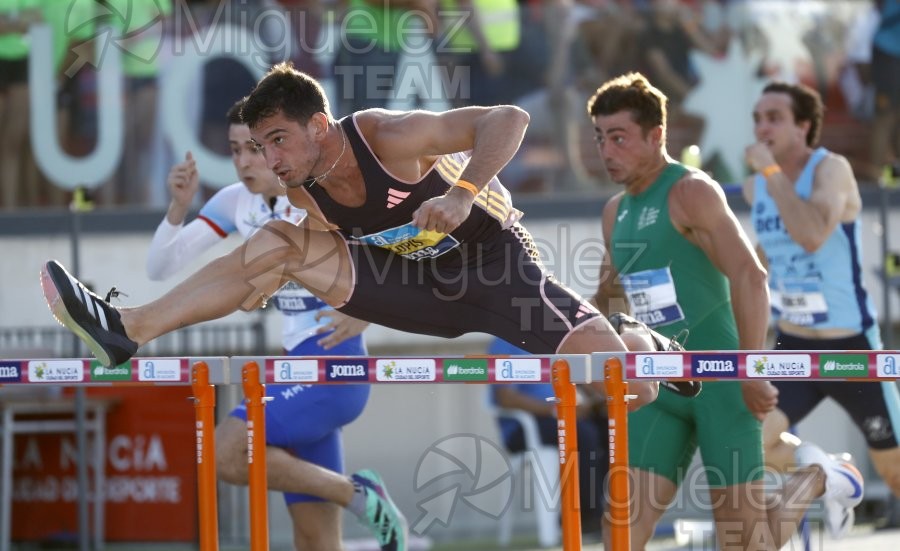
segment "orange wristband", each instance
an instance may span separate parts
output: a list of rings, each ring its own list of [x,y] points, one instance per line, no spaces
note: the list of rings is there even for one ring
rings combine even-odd
[[[461,179],[456,182],[455,186],[461,187],[466,190],[473,194],[473,196],[477,196],[480,192],[479,188],[470,182]]]
[[[782,172],[781,167],[777,164],[771,164],[760,171],[763,176],[768,179],[773,175]]]

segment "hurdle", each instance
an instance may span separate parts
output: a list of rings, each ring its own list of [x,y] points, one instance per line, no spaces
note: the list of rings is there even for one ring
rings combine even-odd
[[[287,356],[231,356],[226,381],[242,380],[248,409],[248,431],[252,405],[261,406],[266,384],[335,384],[327,380],[327,369],[332,362],[350,361],[364,366],[368,383],[465,384],[550,383],[554,385],[559,423],[560,482],[562,527],[564,551],[581,551],[581,521],[579,511],[575,384],[591,383],[590,357],[586,354],[523,356],[495,355],[466,355],[439,357],[387,357],[341,356],[302,358]],[[265,476],[253,476],[254,464],[265,464],[265,446],[251,446],[248,450],[248,461],[252,455],[250,479],[251,551],[268,551],[266,513],[254,514],[254,509],[265,512],[267,487]],[[484,359],[487,373],[487,380],[445,380],[443,368],[458,359]],[[405,362],[418,362],[420,367],[410,368],[409,379],[398,373]],[[389,376],[382,366],[391,363],[402,365]],[[254,423],[254,429],[262,431],[263,425]],[[201,551],[213,551],[214,547],[204,548],[201,543]]]
[[[631,545],[630,533],[629,482],[627,475],[627,425],[626,402],[630,399],[626,380],[693,380],[708,381],[739,380],[818,380],[831,381],[882,382],[900,379],[900,351],[892,350],[835,351],[795,350],[774,351],[762,350],[744,351],[682,351],[660,352],[591,353],[591,365],[596,375],[602,368],[606,381],[610,419],[610,488],[608,517],[611,521],[611,548],[615,551],[628,551]]]
[[[248,434],[248,478],[250,525],[250,550],[269,551],[268,531],[266,453],[265,438],[265,388],[267,384],[328,384],[325,374],[328,362],[349,360],[367,365],[368,383],[410,382],[425,383],[553,383],[558,395],[557,408],[560,421],[560,451],[563,534],[566,551],[575,551],[581,549],[580,520],[578,510],[576,421],[574,384],[590,382],[589,355],[502,356],[461,355],[446,357],[341,357],[303,358],[277,356],[227,357],[136,357],[127,362],[131,375],[124,381],[93,381],[90,369],[92,358],[5,359],[3,385],[41,384],[51,383],[66,386],[165,386],[192,385],[198,493],[198,536],[200,551],[219,551],[215,451],[215,385],[242,384],[247,408]],[[485,360],[487,380],[445,380],[443,367],[448,361],[473,358]],[[377,368],[385,362],[403,363],[410,361],[422,361],[431,368],[425,373],[418,369],[411,379],[392,378]],[[0,514],[0,551],[10,551],[11,492],[4,491]],[[11,457],[11,450],[3,449],[0,458]],[[94,503],[102,511],[103,503]]]
[[[3,384],[53,383],[66,386],[191,385],[194,396],[198,480],[199,536],[201,551],[218,551],[214,427],[215,385],[242,383],[248,412],[248,459],[252,551],[268,551],[267,481],[264,437],[266,384],[335,384],[325,376],[329,362],[351,360],[366,366],[367,383],[421,383],[462,384],[552,383],[557,400],[563,551],[581,551],[581,536],[578,498],[577,441],[574,385],[602,381],[606,389],[609,418],[610,473],[608,518],[611,522],[611,548],[616,551],[630,550],[630,525],[627,422],[628,380],[811,380],[880,382],[900,379],[900,351],[681,351],[663,352],[594,353],[590,355],[403,357],[333,357],[305,358],[274,356],[233,357],[131,358],[131,380],[111,382],[90,380],[90,359],[40,359],[2,360],[6,368]],[[485,359],[487,380],[444,380],[444,365],[456,359]],[[9,551],[11,499],[5,491],[0,518],[0,551]],[[389,363],[420,366],[403,373],[392,370],[389,376],[382,366]],[[10,451],[3,449],[2,457],[7,457]],[[17,366],[15,375],[8,366]]]
[[[209,383],[209,365],[204,361],[199,361],[193,365],[191,373],[192,388],[194,395],[197,467],[198,483],[198,528],[201,551],[218,551],[218,527],[214,429],[215,425],[214,413],[216,401],[214,386]]]

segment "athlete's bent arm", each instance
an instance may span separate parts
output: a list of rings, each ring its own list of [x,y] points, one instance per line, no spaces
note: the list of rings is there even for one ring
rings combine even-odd
[[[416,111],[400,114],[378,111],[368,111],[358,114],[357,120],[361,127],[368,124],[370,118],[375,118],[375,135],[364,132],[375,153],[383,163],[393,168],[394,163],[416,162],[426,157],[471,150],[471,159],[460,177],[480,187],[484,185],[502,169],[517,152],[525,133],[529,120],[527,112],[515,106],[502,105],[491,107],[466,107],[437,113],[422,111]]]
[[[167,184],[171,197],[166,216],[161,222],[154,234],[148,254],[146,266],[148,277],[157,281],[169,278],[182,268],[191,260],[221,240],[221,236],[208,224],[200,220],[195,220],[183,226],[186,215],[199,188],[199,174],[191,152],[187,152],[184,160],[171,168],[167,178]],[[206,205],[218,203],[229,215],[231,210],[227,205],[231,202],[225,197],[233,197],[234,190],[224,187]]]
[[[759,350],[764,348],[768,324],[769,300],[766,273],[748,239],[728,206],[721,188],[712,181],[690,177],[677,184],[670,195],[670,211],[673,222],[685,231],[688,238],[697,244],[729,281],[732,305],[739,334],[739,345],[741,349]],[[777,406],[778,390],[769,381],[747,381],[742,384],[742,394],[748,410],[760,421]]]
[[[669,207],[672,221],[686,237],[702,249],[711,261],[729,280],[732,303],[742,349],[760,349],[764,347],[768,324],[769,298],[765,272],[738,221],[728,206],[721,188],[709,180],[689,176],[677,184],[670,194]]]
[[[458,178],[474,186],[472,190],[453,185],[446,195],[425,201],[413,215],[413,224],[420,228],[447,233],[459,226],[469,214],[475,195],[509,162],[520,146],[529,118],[526,112],[516,106],[496,106],[492,107],[468,107],[437,113],[418,111],[398,115],[379,112],[365,112],[356,118],[362,126],[366,117],[378,117],[376,130],[369,139],[375,153],[387,166],[418,175],[422,166],[438,155],[471,150],[471,159]]]
[[[781,171],[774,172],[767,179],[767,190],[775,202],[780,213],[790,213],[790,216],[781,216],[785,229],[793,240],[808,252],[813,252],[819,249],[835,229],[844,215],[851,197],[851,190],[856,193],[856,182],[849,164],[845,158],[835,155],[830,155],[818,166],[814,179],[813,190],[808,200],[804,200],[797,195],[794,183]],[[773,165],[774,161],[756,160],[756,154],[766,159],[765,154],[759,154],[755,148],[761,144],[755,144],[748,149],[748,159],[754,168],[760,170],[764,167]]]

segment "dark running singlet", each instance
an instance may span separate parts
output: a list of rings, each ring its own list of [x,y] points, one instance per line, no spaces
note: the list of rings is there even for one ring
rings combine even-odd
[[[521,212],[513,209],[509,193],[495,176],[476,197],[469,217],[449,235],[437,232],[420,230],[411,226],[412,213],[426,200],[444,195],[458,179],[469,160],[468,153],[457,153],[441,156],[429,170],[416,182],[403,181],[392,176],[375,156],[360,134],[353,117],[345,117],[340,123],[349,141],[363,177],[366,193],[365,203],[358,207],[348,207],[335,202],[322,187],[308,182],[304,186],[316,202],[328,221],[337,225],[346,237],[364,244],[382,247],[411,260],[436,258],[466,242],[481,241],[487,237],[511,226],[521,217]]]
[[[319,186],[305,185],[325,217],[339,227],[346,240],[354,270],[353,290],[346,303],[336,308],[347,315],[402,331],[453,338],[469,332],[482,332],[497,336],[533,354],[554,354],[573,329],[600,314],[581,297],[561,284],[545,270],[529,233],[517,222],[523,213],[513,208],[508,192],[495,176],[476,197],[468,218],[450,234],[421,230],[411,225],[412,213],[426,200],[444,195],[459,177],[471,157],[465,152],[442,155],[417,182],[401,181],[389,173],[372,152],[351,117],[340,122],[350,142],[365,182],[366,198],[364,205],[354,208],[339,205]]]

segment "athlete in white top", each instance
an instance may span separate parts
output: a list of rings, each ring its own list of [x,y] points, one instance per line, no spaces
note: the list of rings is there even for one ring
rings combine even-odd
[[[341,506],[351,509],[374,532],[383,549],[405,549],[405,534],[385,529],[381,520],[367,518],[369,503],[378,492],[372,490],[372,472],[343,476],[343,454],[340,429],[361,414],[369,395],[369,384],[343,384],[335,385],[267,385],[267,413],[266,434],[269,489],[283,491],[293,522],[296,549],[341,549]],[[229,139],[233,162],[241,181],[219,190],[201,209],[198,217],[185,225],[184,220],[199,186],[199,173],[190,153],[170,170],[167,181],[172,198],[166,215],[157,229],[148,254],[147,273],[152,280],[169,278],[195,257],[236,231],[246,238],[272,219],[299,223],[307,213],[290,205],[278,180],[250,138],[249,128],[240,121],[241,101],[229,111]],[[340,314],[297,284],[289,283],[270,299],[284,316],[283,345],[287,355],[319,356],[324,355],[366,355],[366,350],[361,333],[368,323]],[[220,478],[231,483],[247,485],[246,409],[242,403],[218,426],[216,436],[217,471]],[[335,370],[330,380],[356,380],[342,374],[355,372],[351,370]]]

